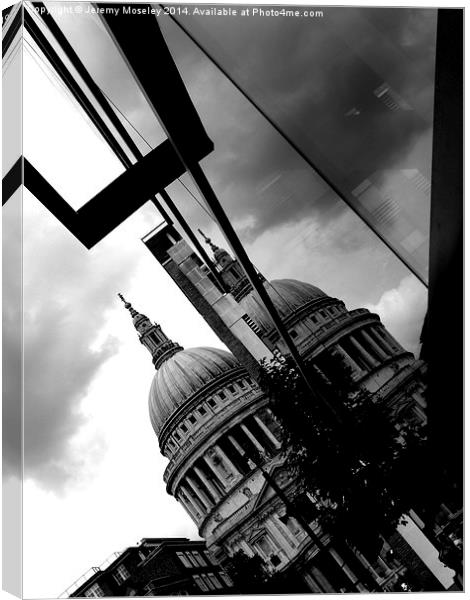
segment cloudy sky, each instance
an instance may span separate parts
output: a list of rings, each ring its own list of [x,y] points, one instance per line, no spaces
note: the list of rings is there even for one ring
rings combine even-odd
[[[99,565],[110,554],[149,536],[197,536],[191,520],[166,493],[161,477],[167,461],[161,455],[147,415],[147,395],[154,368],[116,294],[122,291],[139,311],[160,322],[168,335],[186,347],[204,345],[224,347],[139,240],[161,221],[156,209],[149,203],[89,252],[29,194],[24,193],[24,303],[25,383],[24,592],[27,597],[56,597],[89,567]],[[320,146],[325,161],[333,161],[344,180],[352,184],[377,171],[384,183],[400,169],[416,169],[429,178],[431,137],[434,12],[422,10],[337,10],[323,21],[239,20],[215,19],[201,23],[211,31],[214,52],[225,39],[226,61],[258,97],[300,135],[306,148],[316,157]],[[160,23],[173,54],[216,149],[202,164],[256,266],[269,278],[289,277],[308,281],[346,302],[350,309],[364,306],[379,313],[386,326],[409,349],[415,352],[426,307],[426,289],[346,206],[168,18]],[[55,77],[26,43],[24,57],[25,155],[76,208],[123,170]],[[87,16],[54,15],[97,81],[127,118],[126,124],[144,153],[163,139],[162,132],[99,21]],[[223,245],[223,238],[208,215],[177,181],[168,189],[187,219]],[[372,93],[385,80],[411,108],[390,112]],[[13,485],[8,452],[14,444],[5,434],[7,485]],[[425,201],[417,195],[411,216],[426,215]],[[13,313],[4,326],[7,344],[15,319]],[[15,212],[7,206],[3,214],[7,227]],[[352,123],[345,114],[354,107],[359,113]],[[404,210],[411,210],[405,197],[396,198]],[[185,176],[182,181],[195,192],[192,182]],[[14,274],[4,273],[5,286]]]

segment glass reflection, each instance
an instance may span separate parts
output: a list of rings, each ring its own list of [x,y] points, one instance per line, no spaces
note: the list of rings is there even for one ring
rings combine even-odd
[[[426,290],[363,221],[311,167],[175,24],[169,19],[161,23],[169,46],[204,124],[215,145],[215,151],[204,160],[202,165],[215,191],[254,264],[268,280],[276,278],[295,278],[318,286],[330,295],[344,299],[349,307],[367,306],[373,310],[385,309],[389,313],[387,325],[406,347],[416,351],[426,303]],[[369,167],[370,190],[358,176],[354,189],[362,204],[373,211],[384,232],[406,241],[410,250],[418,250],[423,261],[427,260],[427,224],[424,228],[429,211],[429,185],[415,170],[397,168],[373,172]],[[200,227],[217,245],[230,249],[188,174],[180,178],[186,189],[177,181],[167,189],[186,219],[196,228]],[[383,214],[369,201],[373,191],[373,199],[384,203]],[[406,316],[402,306],[410,301],[410,314]],[[421,161],[427,165],[425,152],[420,152]]]
[[[429,234],[429,183],[430,179],[436,11],[419,9],[388,9],[385,16],[381,9],[327,8],[320,17],[300,19],[251,16],[211,17],[179,14],[173,17],[303,156],[422,281],[427,281]],[[169,39],[179,40],[170,46],[176,54],[182,38],[173,31],[174,21],[163,17],[160,22]]]

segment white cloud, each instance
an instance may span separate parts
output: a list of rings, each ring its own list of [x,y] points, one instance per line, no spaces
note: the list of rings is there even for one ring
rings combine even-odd
[[[401,280],[398,286],[385,292],[376,304],[365,306],[370,310],[379,314],[384,325],[405,348],[417,355],[419,351],[419,340],[423,324],[423,321],[427,306],[427,290],[414,276],[410,275]]]

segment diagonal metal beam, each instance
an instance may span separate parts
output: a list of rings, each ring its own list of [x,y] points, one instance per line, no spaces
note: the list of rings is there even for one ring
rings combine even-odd
[[[10,23],[10,16],[15,12],[15,7],[10,7],[10,9],[3,9],[2,14],[7,20],[4,26],[6,29],[5,33],[2,38],[2,57],[4,57],[11,45],[22,24],[24,7],[21,5],[13,18]]]
[[[314,399],[327,418],[339,423],[343,420],[338,408],[333,406],[326,398],[313,388],[304,363],[280,316],[266,290],[218,199],[192,151],[191,132],[187,125],[189,117],[189,127],[203,127],[190,100],[184,83],[173,61],[156,19],[143,19],[136,15],[124,15],[120,13],[114,16],[106,15],[102,16],[124,59],[135,76],[143,93],[160,122],[181,162],[189,173],[213,214],[254,288],[259,295],[286,345]],[[154,64],[148,60],[153,51],[159,62],[159,79],[155,77]],[[166,82],[168,94],[162,94],[162,83],[160,76]],[[184,111],[184,106],[189,106],[191,112],[186,115]],[[150,13],[151,5],[142,5]]]

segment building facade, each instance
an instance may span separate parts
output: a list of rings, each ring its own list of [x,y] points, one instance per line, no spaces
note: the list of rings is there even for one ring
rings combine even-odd
[[[263,277],[263,284],[305,363],[317,365],[321,370],[325,353],[338,355],[350,369],[356,382],[375,394],[376,401],[385,402],[396,415],[402,410],[412,410],[418,419],[425,421],[424,380],[424,364],[403,348],[381,323],[379,316],[363,308],[347,310],[343,301],[330,297],[317,287],[307,283],[289,279],[266,281]],[[251,286],[238,262],[225,251],[212,244],[210,239],[206,238],[212,249],[214,263],[230,293],[242,309],[253,329],[272,353],[288,354],[288,350],[257,294]]]
[[[120,553],[115,553],[100,566],[92,569],[66,591],[67,597],[87,597],[91,598],[104,597],[131,596],[185,595],[230,594],[233,590],[233,583],[225,571],[214,560],[207,550],[205,543],[201,541],[191,541],[185,538],[144,538],[137,546],[128,548]]]
[[[169,461],[164,477],[168,491],[182,504],[197,526],[209,549],[220,562],[241,551],[250,556],[259,555],[272,571],[295,570],[305,586],[305,592],[356,592],[399,589],[407,570],[386,540],[373,563],[341,540],[332,540],[313,518],[311,497],[303,498],[308,527],[302,526],[289,512],[279,490],[288,498],[298,497],[298,488],[283,469],[280,430],[267,398],[258,384],[259,361],[286,351],[269,315],[257,298],[237,261],[210,241],[219,282],[189,246],[170,225],[144,238],[144,242],[232,352],[211,348],[184,349],[166,337],[160,328],[126,302],[141,342],[150,351],[156,370],[149,396],[150,416],[162,453]],[[322,354],[326,352],[337,354],[350,366],[358,383],[373,392],[378,401],[386,403],[395,414],[406,410],[406,418],[425,420],[422,375],[424,367],[387,332],[377,316],[364,309],[348,311],[342,301],[328,296],[315,286],[294,280],[266,281],[264,285],[305,362],[321,366]],[[420,589],[444,589],[431,573],[432,583],[417,583]]]

